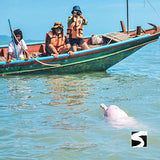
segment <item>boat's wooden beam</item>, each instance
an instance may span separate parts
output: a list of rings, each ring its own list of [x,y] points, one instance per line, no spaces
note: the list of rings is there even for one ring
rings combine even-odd
[[[122,30],[122,32],[126,33],[126,30],[125,26],[124,21],[120,21]]]
[[[157,33],[158,28],[155,24],[149,23],[148,24],[154,27],[153,28]]]
[[[140,27],[142,26],[137,26],[136,35],[137,36],[141,35],[142,28]]]

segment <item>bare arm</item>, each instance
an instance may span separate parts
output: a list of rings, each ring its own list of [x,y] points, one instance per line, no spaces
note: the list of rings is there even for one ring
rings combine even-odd
[[[11,57],[12,53],[10,51],[7,55],[7,60],[6,61],[7,63],[11,62]]]
[[[88,23],[87,18],[86,20],[82,14],[80,16],[83,20],[83,25],[87,25]]]
[[[68,19],[68,24],[70,27],[73,22],[73,17],[71,15]]]
[[[23,53],[25,57],[25,61],[26,60],[30,59],[30,56],[28,50],[25,50]],[[26,51],[27,51],[27,52],[26,53]]]
[[[54,46],[51,44],[50,43],[51,40],[49,36],[47,36],[46,45],[46,51],[50,53],[50,55],[54,56],[56,59],[59,54]]]
[[[59,54],[56,49],[52,44],[50,44],[48,45],[50,50],[52,51],[51,55],[54,54],[60,55]]]

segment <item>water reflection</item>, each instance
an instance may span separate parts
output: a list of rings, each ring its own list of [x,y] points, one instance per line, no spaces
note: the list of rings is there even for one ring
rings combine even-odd
[[[27,101],[32,98],[32,89],[30,85],[28,83],[27,79],[24,79],[17,76],[10,78],[7,77],[5,80],[6,82],[4,87],[3,90],[5,96],[4,96],[2,101],[0,102],[6,101],[6,105],[10,108],[16,110],[21,110],[25,108],[35,108],[35,106],[33,105],[29,105]]]
[[[85,80],[81,80],[77,79],[74,77],[69,76],[66,76],[62,77],[58,77],[53,79],[48,82],[49,86],[51,86],[52,98],[52,105],[55,105],[64,104],[68,106],[79,105],[83,104],[87,99],[86,98],[89,94],[89,83]]]
[[[17,96],[17,98],[26,98],[25,96],[32,91],[30,86],[26,85],[29,84],[26,82],[28,81],[23,79],[17,78],[13,79],[8,79],[8,83],[7,88],[9,89],[9,93],[13,96]]]

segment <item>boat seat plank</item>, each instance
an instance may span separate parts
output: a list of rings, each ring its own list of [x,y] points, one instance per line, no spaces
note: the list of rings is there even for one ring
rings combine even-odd
[[[4,56],[0,56],[0,62],[6,61],[6,58]]]
[[[103,45],[101,44],[97,45],[88,45],[89,48],[94,48],[101,47]],[[81,51],[82,49],[79,45],[77,48],[77,51]]]
[[[89,45],[88,44],[89,48],[94,48],[101,47],[103,45],[101,44],[97,45]]]
[[[117,42],[129,39],[129,36],[127,34],[120,32],[114,32],[116,33],[105,34],[107,35],[102,35],[103,38],[105,38],[113,40],[116,42]]]

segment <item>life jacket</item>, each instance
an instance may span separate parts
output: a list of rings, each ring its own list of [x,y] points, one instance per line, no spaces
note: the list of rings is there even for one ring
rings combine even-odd
[[[60,34],[59,36],[55,35],[54,36],[52,31],[49,32],[48,31],[46,35],[46,39],[47,41],[47,37],[48,35],[51,39],[50,44],[52,44],[56,49],[58,53],[62,53],[61,52],[64,47],[65,43],[65,35],[63,34],[64,35]]]
[[[71,26],[73,25],[69,26],[68,24],[67,33],[67,38],[70,38],[68,39],[73,38],[74,39],[79,38],[83,38],[83,19],[81,18],[77,19],[79,18],[76,18],[75,25]],[[73,19],[73,16],[72,17]]]

